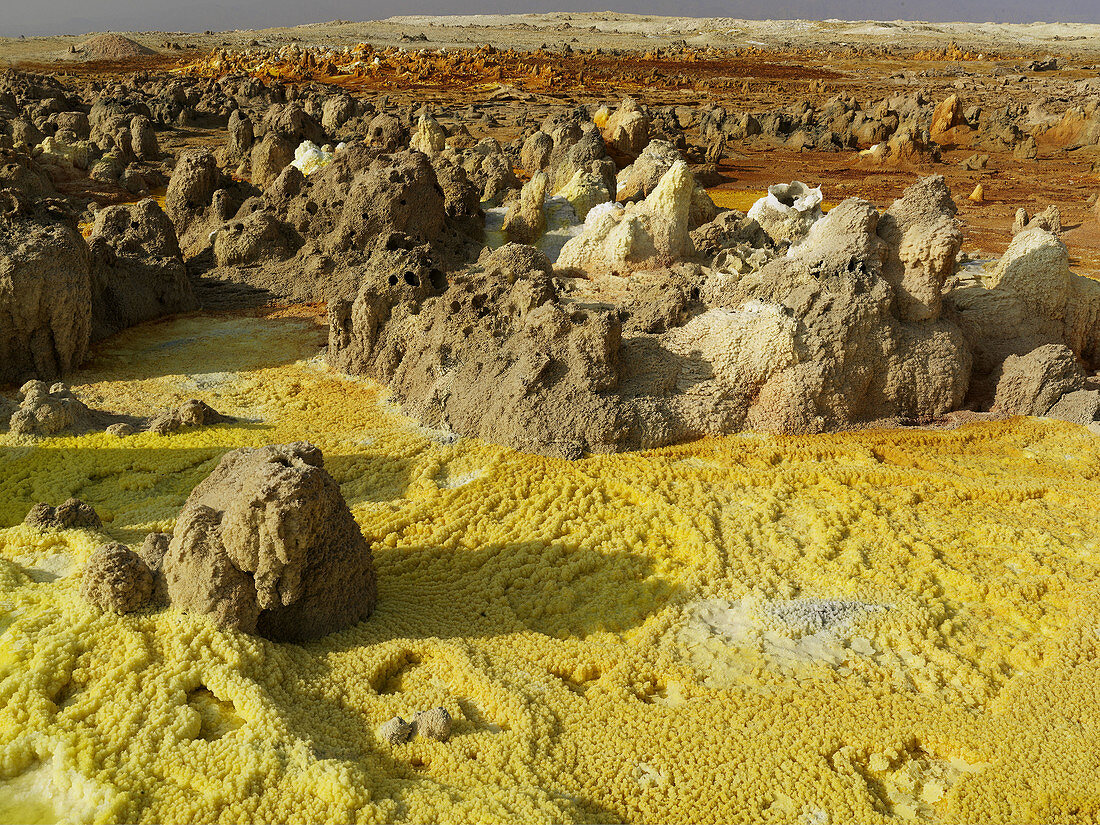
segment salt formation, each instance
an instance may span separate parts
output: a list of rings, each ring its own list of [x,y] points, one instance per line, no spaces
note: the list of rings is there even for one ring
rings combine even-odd
[[[580,123],[572,119],[559,120],[551,118],[542,124],[541,128],[526,139],[520,151],[520,165],[529,172],[546,171],[551,179],[551,189],[555,191],[565,186],[578,171],[588,172],[600,177],[609,193],[616,192],[615,173],[615,162],[608,156],[607,147],[598,128],[591,122]]]
[[[418,119],[416,130],[410,142],[411,148],[432,157],[442,152],[446,146],[446,134],[438,122],[430,116],[425,114]]]
[[[567,270],[572,268],[592,273],[620,273],[644,269],[654,269],[694,255],[688,228],[695,182],[688,166],[682,160],[676,162],[662,177],[660,182],[642,202],[623,209],[593,210],[588,213],[582,234],[566,243],[557,261],[559,267]]]
[[[170,603],[181,610],[209,615],[219,626],[278,640],[303,641],[333,632],[368,617],[375,606],[376,586],[371,552],[331,476],[325,471],[321,451],[306,442],[227,452],[211,475],[194,489],[179,515],[162,565]]]
[[[603,179],[594,173],[578,170],[570,180],[557,192],[555,196],[564,199],[571,205],[577,218],[583,222],[594,207],[612,200],[611,195],[607,190]]]
[[[311,141],[305,140],[295,149],[294,158],[291,164],[305,175],[311,174],[331,162],[334,156],[334,152],[321,148]]]
[[[820,187],[811,189],[799,180],[788,184],[779,184],[768,187],[768,194],[754,203],[747,214],[761,226],[774,243],[786,241],[795,245],[805,237],[814,223],[822,217],[822,195]]]
[[[387,384],[410,414],[432,427],[488,438],[522,449],[565,456],[652,446],[746,428],[779,433],[819,432],[871,421],[929,422],[970,402],[986,410],[994,405],[996,375],[1005,357],[1041,343],[1062,342],[1085,361],[1096,358],[1094,282],[1070,276],[1059,240],[1032,253],[1026,271],[1041,267],[1062,286],[1037,288],[1033,277],[1015,276],[1032,230],[1019,234],[987,287],[958,286],[950,280],[962,240],[943,178],[920,180],[882,214],[867,202],[850,198],[808,225],[805,237],[784,256],[756,220],[731,213],[688,233],[692,175],[680,161],[645,200],[624,209],[609,203],[590,210],[582,234],[564,244],[555,273],[584,272],[587,280],[548,278],[533,259],[502,281],[500,251],[483,256],[478,265],[412,292],[394,288],[386,255],[377,256],[356,298],[331,305],[329,360],[342,371],[371,374]],[[1062,405],[1071,420],[1086,420],[1090,401],[1077,395]],[[694,238],[704,247],[715,268],[700,266]],[[1087,390],[1079,381],[1049,399]],[[1005,314],[1018,301],[1018,315]],[[479,319],[497,319],[490,329]]]

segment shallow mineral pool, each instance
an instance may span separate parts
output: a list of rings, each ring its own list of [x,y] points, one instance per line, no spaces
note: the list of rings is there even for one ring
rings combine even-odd
[[[1100,625],[1099,438],[1074,425],[1032,419],[935,432],[870,432],[799,438],[735,436],[649,452],[569,462],[532,456],[420,428],[386,401],[379,385],[332,374],[318,356],[325,332],[308,318],[181,318],[128,330],[110,341],[74,382],[77,393],[94,406],[142,414],[194,395],[242,421],[165,437],[94,435],[0,444],[0,819],[37,822],[814,821],[1092,821],[1100,810]],[[301,439],[316,442],[375,552],[379,605],[370,620],[310,645],[278,644],[214,629],[206,620],[172,611],[117,617],[98,613],[77,597],[80,564],[106,539],[137,544],[149,530],[169,529],[189,492],[230,448]],[[105,530],[38,534],[18,525],[31,504],[74,496],[91,503],[104,518]],[[384,720],[442,704],[456,720],[450,742],[417,739],[391,748],[376,732]]]
[[[733,209],[747,213],[757,200],[767,197],[768,190],[739,189],[720,187],[706,190],[715,204],[721,209]],[[827,201],[822,201],[822,211],[827,212],[837,204]]]

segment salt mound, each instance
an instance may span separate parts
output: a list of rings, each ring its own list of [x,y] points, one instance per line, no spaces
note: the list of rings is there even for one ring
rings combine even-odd
[[[788,184],[779,184],[768,187],[768,195],[754,202],[747,215],[757,221],[773,240],[778,242],[785,240],[795,244],[804,238],[813,224],[822,217],[822,193],[820,187],[811,188],[798,180]]]
[[[156,54],[156,52],[131,39],[115,33],[103,33],[91,37],[80,44],[79,49],[84,59],[95,60],[116,60],[139,56]]]

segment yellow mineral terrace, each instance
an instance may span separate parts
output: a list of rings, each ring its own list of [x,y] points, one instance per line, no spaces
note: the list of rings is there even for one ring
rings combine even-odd
[[[380,385],[335,374],[316,355],[325,330],[309,317],[185,317],[131,329],[111,339],[73,379],[73,389],[88,405],[141,416],[194,396],[238,421],[171,435],[54,437],[27,443],[9,434],[0,451],[0,820],[29,822],[840,821],[1095,821],[1100,814],[1100,737],[1095,714],[1100,678],[1100,543],[1095,529],[1100,486],[1100,439],[1081,427],[1045,419],[1017,419],[938,431],[866,431],[811,437],[732,436],[653,451],[568,461],[527,455],[419,426],[386,401]],[[378,576],[378,607],[369,620],[303,647],[217,630],[207,619],[168,609],[122,616],[99,612],[79,598],[80,569],[95,547],[109,540],[136,546],[149,530],[168,531],[190,491],[229,449],[308,439],[317,445],[372,547]],[[20,524],[32,504],[71,496],[95,506],[105,527],[44,533]],[[448,742],[421,736],[393,746],[378,731],[388,720],[440,706],[454,721]]]

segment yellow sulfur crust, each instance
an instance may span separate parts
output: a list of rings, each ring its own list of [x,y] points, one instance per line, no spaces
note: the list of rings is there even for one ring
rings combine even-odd
[[[1037,419],[975,425],[949,432],[867,432],[804,438],[727,437],[656,451],[566,463],[424,430],[384,403],[377,384],[334,376],[315,356],[325,333],[306,319],[181,319],[137,328],[114,338],[73,387],[92,406],[143,414],[193,396],[246,421],[164,437],[91,435],[0,447],[0,821],[160,822],[699,821],[1096,821],[1100,815],[1100,536],[1100,439],[1073,425]],[[99,613],[79,599],[79,569],[97,545],[111,539],[137,546],[147,531],[168,529],[189,492],[230,448],[302,439],[318,444],[375,553],[380,606],[369,621],[304,647],[216,631],[206,620],[169,610],[120,617]],[[61,502],[72,494],[94,505],[105,530],[40,534],[18,524],[35,501]],[[391,747],[377,731],[386,720],[441,706],[454,718],[449,742],[420,737]]]

